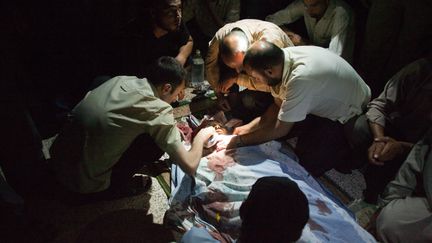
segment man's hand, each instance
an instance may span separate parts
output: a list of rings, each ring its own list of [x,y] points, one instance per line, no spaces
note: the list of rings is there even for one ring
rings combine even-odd
[[[229,93],[229,89],[236,83],[237,79],[237,77],[232,77],[234,78],[229,78],[225,80],[217,86],[219,86],[218,89],[218,90],[223,93]]]
[[[219,151],[224,149],[228,149],[228,146],[231,142],[236,136],[232,136],[233,135],[229,136],[218,136],[218,140],[216,146],[216,151]]]
[[[369,147],[368,152],[368,158],[370,163],[372,164],[381,166],[385,164],[384,163],[378,160],[379,156],[385,145],[385,143],[381,142],[373,141],[372,145]]]
[[[245,125],[238,127],[236,127],[233,132],[233,135],[241,135],[246,134],[250,132],[251,128],[248,123]]]
[[[216,132],[214,127],[210,126],[205,128],[204,128],[200,130],[196,136],[196,138],[204,139],[203,140],[205,143],[211,136],[216,135]]]
[[[185,90],[184,89],[180,91],[178,95],[178,101],[180,101],[184,99],[185,97]]]
[[[225,97],[221,96],[217,98],[217,104],[218,108],[219,108],[223,111],[230,111],[231,109],[231,108],[228,101]]]
[[[379,165],[383,165],[384,163],[385,162],[390,161],[401,155],[405,152],[405,149],[403,143],[394,139],[390,137],[378,137],[380,138],[375,138],[371,146],[368,151],[369,161],[374,164]]]

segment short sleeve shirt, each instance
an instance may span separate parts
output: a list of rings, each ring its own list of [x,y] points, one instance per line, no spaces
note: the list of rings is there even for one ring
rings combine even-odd
[[[71,120],[57,138],[54,143],[51,150],[52,156],[55,163],[56,177],[72,191],[83,193],[97,192],[107,189],[110,184],[111,170],[136,137],[142,134],[149,134],[161,149],[170,154],[176,150],[182,144],[179,132],[175,125],[172,107],[167,103],[158,98],[157,93],[152,85],[145,79],[139,79],[135,77],[120,76],[109,80],[97,88],[89,92],[83,100],[73,109]]]
[[[282,80],[280,84],[271,88],[272,96],[283,100],[278,117],[281,121],[290,122],[296,122],[304,120],[309,113],[320,117],[327,118],[334,121],[338,121],[343,124],[356,115],[361,114],[370,99],[370,90],[368,86],[356,72],[345,60],[333,53],[321,47],[307,46],[301,46],[297,47],[290,47],[283,49],[285,57]]]

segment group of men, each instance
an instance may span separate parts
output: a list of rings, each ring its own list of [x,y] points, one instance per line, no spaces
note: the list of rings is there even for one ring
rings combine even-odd
[[[430,164],[430,137],[422,138],[430,126],[432,118],[432,89],[431,58],[422,59],[408,66],[390,80],[382,94],[371,102],[371,90],[350,64],[352,56],[352,15],[348,6],[339,0],[298,0],[266,19],[271,22],[256,20],[242,20],[227,24],[216,32],[209,44],[209,52],[206,59],[206,76],[217,95],[219,106],[225,110],[235,109],[225,95],[237,85],[246,89],[240,92],[242,108],[252,110],[257,116],[248,123],[234,130],[235,135],[227,146],[228,149],[261,143],[280,138],[296,138],[293,147],[303,166],[315,177],[332,168],[348,171],[365,164],[351,162],[355,158],[370,162],[365,173],[367,185],[364,198],[374,204],[402,165],[395,182],[391,182],[384,197],[391,208],[386,207],[379,219],[379,234],[382,239],[390,241],[402,239],[408,234],[398,234],[388,228],[397,229],[408,223],[398,219],[389,223],[389,219],[401,215],[401,208],[417,205],[411,211],[421,210],[421,214],[409,214],[427,218],[417,224],[409,223],[411,232],[423,230],[423,235],[414,233],[420,239],[432,239],[424,229],[431,226]],[[65,127],[52,146],[52,163],[57,180],[69,190],[82,196],[108,198],[135,194],[130,187],[134,175],[144,162],[156,161],[165,151],[188,174],[193,177],[202,154],[203,145],[216,131],[211,127],[201,130],[195,138],[188,152],[182,144],[170,104],[178,98],[185,86],[186,73],[183,68],[192,49],[192,40],[188,34],[179,35],[182,26],[180,0],[157,1],[153,14],[152,30],[144,32],[156,43],[174,44],[168,40],[175,40],[180,44],[170,47],[171,53],[164,53],[164,45],[152,47],[150,43],[132,54],[137,68],[122,72],[130,76],[115,76],[89,92],[73,110]],[[309,38],[314,46],[296,46],[277,24],[292,22],[304,15]],[[414,194],[420,185],[424,200],[396,205],[393,199],[401,200]],[[143,72],[139,64],[149,63],[150,58],[153,64]],[[409,181],[402,180],[409,169],[413,171]],[[423,173],[425,184],[419,183],[417,175]],[[406,183],[413,187],[408,191],[401,187]],[[152,54],[151,58],[145,55],[148,50]],[[396,209],[400,214],[389,213]],[[417,165],[407,168],[407,163]],[[144,36],[138,36],[136,44]]]

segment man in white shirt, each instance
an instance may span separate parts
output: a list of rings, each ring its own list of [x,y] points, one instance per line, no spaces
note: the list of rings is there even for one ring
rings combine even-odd
[[[352,62],[354,43],[354,15],[352,10],[346,3],[341,0],[296,0],[284,9],[266,17],[266,20],[274,23],[280,25],[292,23],[304,16],[304,20],[309,38],[312,44],[326,48],[342,57],[349,62]]]
[[[257,144],[280,138],[288,134],[296,134],[298,139],[295,150],[301,162],[312,175],[318,176],[342,162],[350,152],[349,147],[345,134],[345,124],[352,118],[362,113],[370,99],[370,89],[352,67],[344,60],[330,51],[319,47],[309,46],[290,47],[282,49],[267,41],[259,41],[252,45],[246,53],[244,60],[244,70],[259,83],[265,83],[271,86],[271,92],[274,98],[274,103],[262,116],[243,126],[236,128],[234,134],[240,135],[233,138],[228,146],[232,147]]]

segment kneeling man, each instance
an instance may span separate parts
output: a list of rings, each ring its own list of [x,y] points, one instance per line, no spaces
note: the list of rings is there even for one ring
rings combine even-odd
[[[358,74],[345,60],[333,53],[321,47],[307,46],[289,47],[282,49],[267,41],[259,41],[252,45],[244,57],[244,68],[247,73],[254,78],[254,82],[268,84],[271,88],[271,92],[274,98],[274,104],[260,117],[234,131],[238,136],[233,138],[228,147],[256,144],[280,138],[288,134],[297,137],[295,151],[303,165],[308,171],[317,176],[334,167],[341,165],[351,152],[345,135],[344,126],[351,118],[362,113],[370,98],[370,89]]]
[[[136,77],[120,76],[113,78],[87,93],[85,97],[73,110],[69,121],[54,143],[51,149],[53,169],[57,180],[71,191],[83,195],[103,195],[102,198],[112,198],[133,195],[131,179],[136,172],[146,163],[152,162],[160,158],[164,152],[168,153],[174,162],[178,163],[183,170],[190,175],[194,175],[202,154],[203,143],[215,132],[213,127],[202,129],[195,138],[190,150],[186,151],[181,142],[180,134],[176,126],[171,105],[183,90],[185,86],[185,72],[180,63],[172,57],[160,57],[146,78],[140,79]]]

